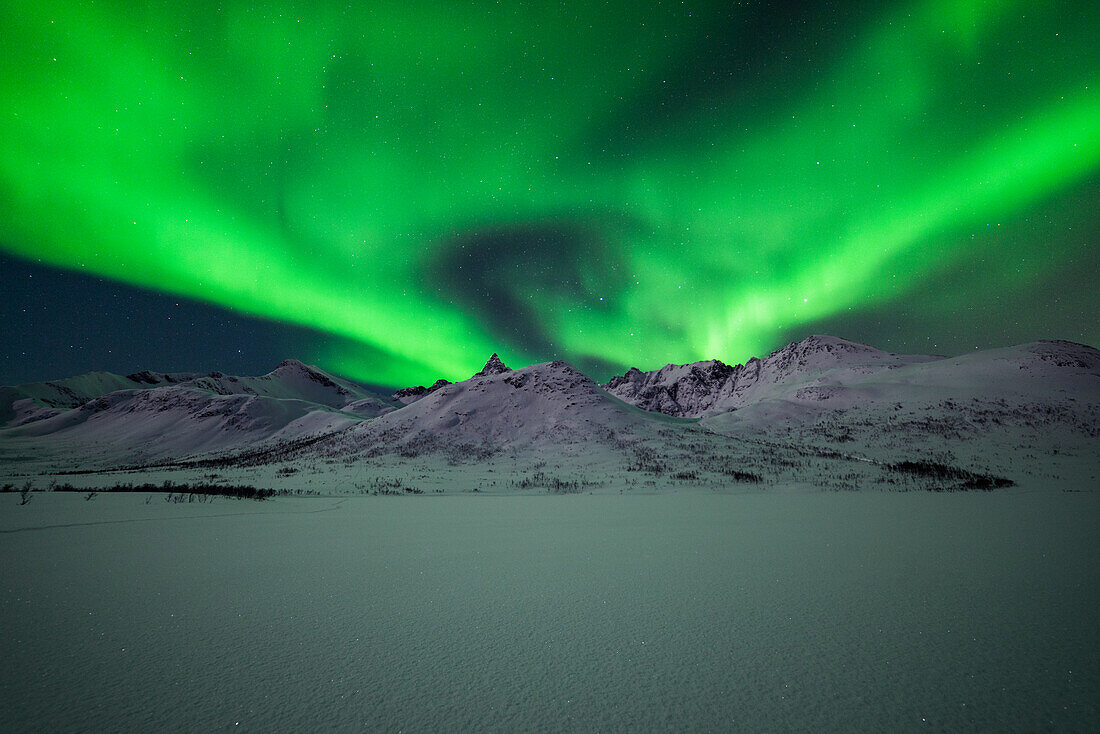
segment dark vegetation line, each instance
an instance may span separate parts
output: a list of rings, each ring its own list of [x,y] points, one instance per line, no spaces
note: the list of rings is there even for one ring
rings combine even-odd
[[[45,491],[86,493],[91,500],[97,493],[136,493],[167,494],[166,501],[185,502],[194,502],[198,498],[221,496],[239,499],[264,500],[270,497],[312,495],[319,494],[314,490],[268,489],[258,488],[251,485],[214,484],[210,483],[178,484],[166,480],[161,484],[145,483],[141,484],[123,483],[102,487],[78,487],[68,483],[60,484],[52,483]],[[26,501],[32,491],[27,485],[17,491],[13,484],[6,484],[0,487],[0,492],[13,492],[18,491]]]
[[[155,469],[222,468],[230,466],[248,466],[275,462],[289,457],[307,447],[338,436],[345,428],[316,436],[289,440],[275,445],[258,448],[248,448],[205,459],[173,459],[157,462],[96,469],[79,469],[54,472],[58,475],[105,474],[115,472],[144,471]]]
[[[886,470],[893,473],[933,479],[939,481],[957,483],[951,486],[934,488],[934,491],[980,490],[986,491],[1013,486],[1016,483],[1009,479],[992,475],[980,474],[959,468],[928,461],[904,461],[885,465]]]

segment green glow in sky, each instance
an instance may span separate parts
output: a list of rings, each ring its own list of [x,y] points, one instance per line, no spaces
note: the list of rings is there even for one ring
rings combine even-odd
[[[940,0],[870,4],[841,18],[823,11],[803,22],[785,4],[582,2],[516,4],[393,1],[346,4],[124,3],[37,0],[0,7],[6,61],[0,68],[0,247],[14,254],[330,333],[307,358],[352,376],[392,385],[467,377],[495,350],[511,365],[565,358],[606,377],[613,368],[721,358],[736,363],[846,319],[918,312],[949,336],[962,307],[1042,284],[1084,256],[1081,237],[1040,231],[1039,222],[1063,217],[1067,228],[1096,226],[1096,207],[1067,207],[1065,201],[1100,201],[1100,48],[1098,3]],[[1010,314],[984,308],[983,318],[1009,319]]]

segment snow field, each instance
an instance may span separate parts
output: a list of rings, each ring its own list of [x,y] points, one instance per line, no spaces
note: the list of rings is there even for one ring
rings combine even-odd
[[[0,660],[0,704],[4,731],[300,731],[304,730],[445,731],[961,731],[1095,730],[1100,727],[1097,604],[1098,500],[1092,493],[1015,490],[990,494],[756,492],[736,495],[327,497],[176,505],[138,495],[41,494],[20,508],[17,495],[0,495]]]

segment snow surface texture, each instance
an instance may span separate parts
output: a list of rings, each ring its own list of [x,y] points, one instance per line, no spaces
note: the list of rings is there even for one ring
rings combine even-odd
[[[725,495],[530,497],[301,498],[177,505],[139,495],[42,494],[20,508],[17,495],[0,494],[0,649],[0,718],[5,732],[152,731],[723,732],[1092,732],[1100,730],[1100,662],[1095,617],[1100,601],[1097,493],[1011,492],[1002,494],[760,493]]]
[[[1068,342],[1038,342],[951,358],[892,354],[834,337],[814,336],[743,365],[729,366],[714,360],[644,372],[632,370],[601,387],[564,361],[511,370],[494,353],[482,371],[465,381],[410,388],[386,397],[290,359],[264,377],[145,373],[122,377],[101,372],[67,380],[2,389],[8,424],[0,430],[0,482],[44,484],[57,472],[81,472],[78,485],[102,486],[121,481],[209,479],[287,489],[324,487],[325,491],[631,491],[787,487],[923,489],[987,488],[1001,479],[1027,485],[1083,489],[1097,487],[1100,428],[1100,351]]]

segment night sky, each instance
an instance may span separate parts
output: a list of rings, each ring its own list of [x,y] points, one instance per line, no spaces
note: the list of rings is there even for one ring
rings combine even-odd
[[[1096,299],[1100,266],[1100,3],[942,0],[895,2],[431,2],[392,0],[357,3],[36,1],[0,5],[0,383],[14,383],[94,370],[211,370],[258,375],[290,355],[364,381],[395,386],[469,377],[495,350],[512,366],[564,358],[601,380],[622,369],[715,358],[736,364],[813,333],[829,333],[894,351],[955,353],[1049,337],[1100,344]]]

